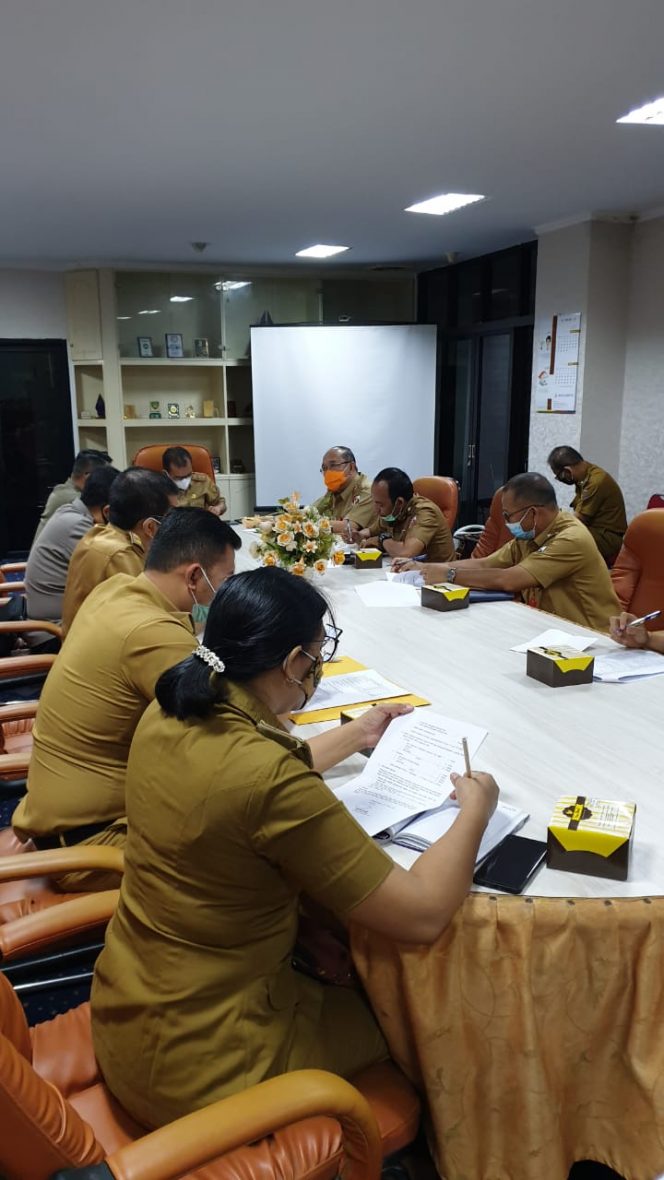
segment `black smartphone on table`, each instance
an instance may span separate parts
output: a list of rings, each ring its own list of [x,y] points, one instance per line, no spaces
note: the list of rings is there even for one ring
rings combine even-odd
[[[475,873],[473,879],[476,884],[486,887],[519,895],[541,866],[546,856],[547,847],[546,842],[513,834],[506,837],[504,841],[486,857]]]

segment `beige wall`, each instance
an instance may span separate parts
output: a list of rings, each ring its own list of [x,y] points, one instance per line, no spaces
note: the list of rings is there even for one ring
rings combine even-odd
[[[7,269],[0,271],[0,338],[67,338],[67,329],[63,273]]]

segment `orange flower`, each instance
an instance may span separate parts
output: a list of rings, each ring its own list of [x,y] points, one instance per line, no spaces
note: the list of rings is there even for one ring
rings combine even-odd
[[[313,539],[319,536],[319,529],[317,525],[310,521],[305,521],[302,531],[308,538]]]
[[[333,564],[338,565],[343,565],[345,558],[344,552],[341,550],[335,550],[332,555]]]
[[[263,565],[266,566],[272,567],[277,565],[277,560],[276,556],[272,553],[268,551],[263,558]]]
[[[314,568],[316,572],[320,574],[324,573],[327,567],[327,561],[319,559],[314,564]]]
[[[298,561],[291,566],[291,571],[294,575],[299,576],[303,576],[305,572],[305,565],[302,561]]]

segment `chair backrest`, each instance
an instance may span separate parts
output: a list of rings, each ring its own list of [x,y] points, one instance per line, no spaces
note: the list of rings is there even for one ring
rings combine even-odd
[[[132,461],[133,465],[142,467],[159,472],[163,470],[162,456],[164,451],[171,446],[184,446],[191,456],[193,470],[208,475],[214,483],[215,474],[210,453],[206,447],[196,444],[185,443],[172,440],[166,443],[158,443],[143,447],[137,452]]]
[[[654,610],[661,610],[663,615],[647,624],[651,630],[664,629],[664,508],[654,508],[639,514],[631,521],[625,534],[622,547],[610,572],[611,579],[622,608],[638,616],[644,615]]]
[[[502,486],[494,494],[492,499],[488,518],[477,544],[473,550],[471,556],[478,559],[488,556],[513,539],[505,523],[502,513]]]
[[[0,1174],[7,1180],[43,1180],[63,1168],[89,1166],[103,1160],[104,1153],[92,1130],[55,1088],[36,1073],[32,1066],[32,1048],[26,1020],[19,1002],[8,980],[0,974],[0,1125],[4,1129],[0,1139]]]
[[[452,477],[442,476],[428,476],[416,478],[413,482],[413,486],[416,493],[429,499],[435,503],[444,515],[450,530],[453,530],[457,518],[459,491],[457,483]]]
[[[655,493],[650,498],[647,505],[647,509],[664,508],[664,493]]]

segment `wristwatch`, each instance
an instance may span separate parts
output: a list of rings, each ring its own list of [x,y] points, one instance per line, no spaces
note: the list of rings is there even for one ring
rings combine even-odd
[[[446,581],[450,583],[454,583],[456,579],[456,568],[448,568],[447,573]]]
[[[384,550],[384,542],[389,539],[391,539],[391,533],[387,532],[381,532],[378,537],[379,546],[383,552]]]

